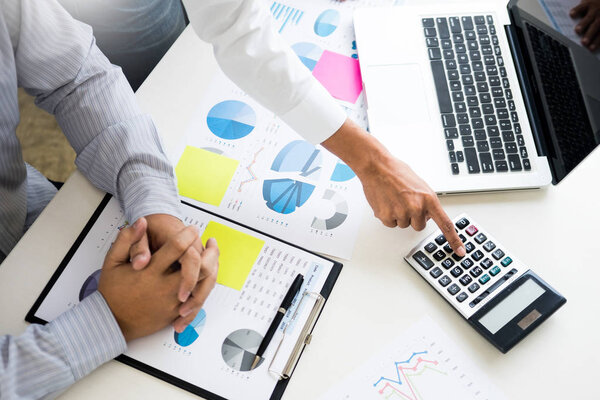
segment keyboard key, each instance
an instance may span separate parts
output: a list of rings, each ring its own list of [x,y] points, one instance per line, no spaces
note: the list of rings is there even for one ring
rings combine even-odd
[[[505,254],[501,249],[496,249],[492,254],[493,257],[497,260],[501,259]]]
[[[526,158],[522,160],[523,164],[523,169],[527,171],[531,170],[531,165],[529,159],[526,159]]]
[[[519,149],[519,153],[522,158],[527,158],[528,156],[527,149],[524,147],[520,147]]]
[[[477,61],[481,60],[481,54],[478,50],[474,50],[469,52],[469,56],[471,61]],[[469,42],[472,43],[477,43],[475,42]]]
[[[493,265],[493,262],[488,258],[486,258],[480,263],[481,267],[487,270],[488,269]]]
[[[452,41],[449,39],[442,39],[441,41],[441,45],[442,49],[452,49]]]
[[[466,148],[464,149],[467,165],[468,172],[471,174],[480,172],[480,169],[475,148],[469,147],[471,148]]]
[[[455,253],[453,253],[452,256],[453,259],[458,262],[459,261],[463,259],[464,257],[459,256]]]
[[[481,141],[486,139],[486,135],[485,130],[481,129],[476,129],[474,132],[474,137],[476,141]]]
[[[447,19],[445,18],[437,18],[436,20],[439,36],[439,37],[443,39],[447,39],[450,38],[450,33]]]
[[[487,240],[487,236],[483,233],[479,233],[479,234],[475,236],[475,241],[479,244],[481,244]]]
[[[457,160],[460,163],[464,162],[464,155],[462,151],[458,151],[456,152]]]
[[[490,105],[489,103],[487,104],[483,104],[482,106],[482,110],[484,115],[493,115],[494,113],[494,108],[491,103]],[[486,118],[486,124],[489,125],[487,122],[489,121]]]
[[[474,141],[472,137],[470,136],[463,136],[462,139],[462,143],[465,151],[466,153],[469,149],[466,148],[474,147]],[[467,161],[468,159],[468,152],[467,154]],[[474,149],[471,150],[475,151]]]
[[[462,230],[468,226],[469,226],[470,222],[469,220],[463,217],[464,218],[460,218],[455,224],[457,228]]]
[[[514,154],[518,153],[518,148],[515,142],[506,142],[505,145],[506,153],[509,154]],[[513,137],[512,132],[508,136],[509,138]]]
[[[418,251],[413,255],[413,259],[426,270],[430,269],[434,264],[432,260],[427,257],[422,251]]]
[[[438,48],[431,47],[433,48],[428,48],[429,56],[430,60],[438,60],[442,58],[441,52],[442,51]]]
[[[445,128],[444,131],[446,140],[447,139],[456,139],[459,137],[458,132],[459,131],[455,128]]]
[[[426,41],[427,47],[439,47],[439,43],[438,39],[434,37],[429,37],[431,38],[427,38]]]
[[[480,111],[479,107],[472,107],[470,108],[469,109],[469,114],[471,118],[477,118],[481,117],[481,109]]]
[[[478,281],[479,281],[479,283],[483,285],[483,284],[487,283],[490,279],[490,276],[487,274],[485,274],[481,276]]]
[[[503,97],[503,93],[502,89],[498,87],[495,87],[491,90],[493,98],[494,97]]]
[[[441,250],[437,250],[433,255],[433,256],[436,261],[440,261],[445,258],[446,254]]]
[[[514,142],[515,138],[515,137],[512,131],[503,131],[502,133],[502,137],[505,142]]]
[[[461,74],[470,74],[472,72],[471,69],[470,65],[466,64],[462,65],[459,68]]]
[[[459,238],[461,239],[462,243],[465,243],[466,242],[466,238],[463,234],[459,234]]]
[[[434,278],[437,278],[443,274],[443,272],[439,267],[435,267],[430,271],[430,275]]]
[[[493,150],[494,149],[502,148],[503,146],[502,140],[498,137],[491,137],[490,140],[490,146]],[[489,132],[488,130],[488,134],[489,136]]]
[[[449,153],[449,157],[450,163],[456,163],[456,155],[454,151],[450,151]]]
[[[495,164],[497,173],[498,172],[507,172],[508,170],[508,165],[506,161],[496,161]]]
[[[524,139],[522,135],[517,134],[516,136],[517,142],[518,145],[521,146],[525,146],[525,144]]]
[[[449,243],[446,243],[446,246],[445,244],[443,248],[447,253],[451,253],[453,252],[452,248]]]
[[[475,16],[474,19],[476,25],[485,25],[485,20],[484,16]]]
[[[455,60],[447,60],[445,61],[446,69],[448,70],[452,70],[457,69],[457,65]],[[434,76],[435,78],[435,75]]]
[[[466,31],[465,36],[465,37],[467,41],[476,40],[476,35],[474,31]]]
[[[494,168],[492,158],[490,153],[488,152],[481,152],[479,155],[481,163],[481,169],[483,173],[489,173],[494,171]]]
[[[471,242],[467,242],[466,244],[465,242],[465,249],[467,253],[472,253],[470,252],[474,251],[475,247]]]
[[[458,124],[464,125],[469,123],[469,119],[468,114],[464,113],[460,113],[456,115],[456,116]],[[471,128],[467,126],[469,129]],[[461,134],[462,135],[463,135],[462,131]]]
[[[505,267],[506,267],[512,263],[512,261],[513,261],[511,257],[505,257],[501,262],[502,266]]]
[[[473,259],[473,260],[477,261],[481,260],[484,256],[483,252],[480,251],[482,250],[477,250],[471,254],[471,256]]]
[[[483,272],[483,271],[479,266],[475,266],[470,272],[471,276],[473,276],[475,278],[482,274]]]
[[[505,154],[503,149],[494,149],[492,152],[492,153],[494,160],[504,160],[505,158]]]
[[[489,252],[496,248],[496,246],[494,242],[490,241],[487,241],[483,246],[486,251]]]
[[[439,245],[443,245],[447,241],[444,235],[442,234],[435,238],[435,242]]]
[[[449,72],[448,70],[448,80],[452,81],[453,80],[459,80],[460,75],[459,75],[458,71],[454,70],[450,70]]]
[[[472,96],[476,95],[475,85],[468,85],[464,87],[464,91],[467,96]]]
[[[444,268],[448,270],[449,269],[455,265],[453,264],[455,264],[453,260],[449,258],[447,258],[441,263]]]
[[[488,34],[488,30],[486,26],[478,26],[477,29],[477,33],[481,35],[483,35]]]
[[[473,293],[477,291],[480,287],[481,286],[475,282],[468,287],[469,292]]]
[[[474,263],[470,258],[466,258],[461,262],[461,266],[465,269],[467,270],[473,266],[474,264]]]
[[[447,149],[450,151],[453,151],[455,147],[454,148],[454,144],[453,140],[446,140]]]
[[[471,17],[469,16],[464,16],[461,18],[463,29],[468,31],[469,30],[473,30],[474,28],[473,21]]]
[[[431,27],[432,28],[424,28],[424,33],[426,37],[436,37],[437,35],[436,29]]]
[[[446,59],[453,59],[454,57],[454,51],[450,49],[447,49],[443,50],[443,58]]]
[[[466,229],[466,233],[470,236],[471,236],[475,235],[478,231],[478,228],[476,226],[472,225]]]
[[[456,120],[454,114],[442,114],[442,122],[444,127],[446,128],[451,127],[455,127],[456,125]]]
[[[441,113],[449,113],[453,112],[452,105],[446,81],[446,78],[443,65],[441,61],[432,61],[431,64],[432,71],[437,94],[439,107]]]
[[[451,163],[451,171],[453,175],[457,175],[461,172],[460,171],[459,167],[457,163]]]
[[[449,23],[450,31],[453,33],[460,33],[461,31],[460,21],[458,17],[450,17],[449,19]]]
[[[448,292],[452,295],[454,295],[458,293],[461,289],[458,285],[455,284],[451,284],[447,289]]]
[[[479,46],[477,42],[475,41],[470,41],[472,42],[468,42],[467,47],[468,45],[468,49],[473,51],[478,50],[479,50]],[[473,60],[472,57],[471,59]]]
[[[492,25],[494,23],[492,15],[488,15],[486,16],[486,20],[488,24],[488,25]]]
[[[427,252],[430,253],[431,253],[437,249],[437,246],[432,242],[430,242],[424,247]]]
[[[466,53],[466,46],[462,43],[460,43],[455,45],[455,52],[458,53]]]
[[[468,298],[468,296],[465,292],[461,292],[456,296],[456,300],[460,303],[461,303]]]
[[[457,34],[453,34],[453,40],[455,44],[463,44],[464,42],[464,38],[463,34],[459,33],[455,33]]]
[[[490,103],[491,101],[491,95],[488,93],[480,93],[479,96],[480,102],[483,103]]]
[[[490,37],[487,35],[481,35],[479,38],[481,45],[490,45]]]
[[[463,85],[471,85],[474,83],[473,78],[472,76],[467,74],[468,75],[463,75],[461,80],[462,80]]]
[[[511,171],[520,171],[523,169],[522,168],[518,154],[509,154],[508,157],[508,162]]]
[[[458,53],[457,60],[458,64],[466,64],[469,62],[469,58],[468,58],[467,54],[461,54],[463,53],[459,54]]]
[[[493,268],[489,270],[489,272],[491,276],[495,276],[501,271],[499,267],[498,266],[494,266]]]
[[[515,122],[514,127],[515,132],[517,135],[522,134],[522,130],[520,124]]]
[[[440,284],[441,285],[444,287],[448,286],[451,282],[451,278],[446,275],[443,275],[438,281]]]
[[[473,280],[471,276],[466,274],[460,278],[459,281],[463,286],[466,286],[470,284]]]
[[[452,92],[451,94],[453,102],[463,102],[464,100],[464,96],[462,92]]]
[[[433,18],[423,18],[422,21],[423,27],[426,28],[430,28],[435,26]]]

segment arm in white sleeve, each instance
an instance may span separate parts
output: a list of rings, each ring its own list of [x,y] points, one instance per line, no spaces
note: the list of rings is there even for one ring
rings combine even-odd
[[[243,90],[280,117],[283,121],[309,141],[316,144],[324,141],[339,129],[346,119],[346,115],[337,103],[314,77],[272,27],[272,19],[261,1],[250,0],[183,0],[190,20],[199,37],[213,45],[216,58],[223,71]]]

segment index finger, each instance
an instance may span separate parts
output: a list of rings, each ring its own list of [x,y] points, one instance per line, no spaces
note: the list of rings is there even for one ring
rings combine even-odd
[[[588,7],[588,3],[583,3],[583,2],[571,9],[570,14],[571,18],[575,18],[583,16]]]
[[[458,256],[463,257],[466,255],[466,250],[459,236],[454,227],[454,223],[450,219],[445,212],[438,200],[433,204],[431,216],[434,221],[438,226],[454,251]]]
[[[165,244],[159,249],[153,255],[148,268],[160,270],[162,272],[168,271],[173,263],[181,258],[181,257],[194,242],[198,236],[198,230],[194,225],[190,225],[169,238]]]

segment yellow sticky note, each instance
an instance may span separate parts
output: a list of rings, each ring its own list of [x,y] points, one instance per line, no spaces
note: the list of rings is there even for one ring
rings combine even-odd
[[[218,283],[236,290],[241,290],[249,274],[265,243],[263,240],[255,237],[214,221],[210,221],[201,237],[203,244],[211,237],[216,239],[220,252],[217,282]]]
[[[232,159],[203,149],[190,146],[186,146],[184,152],[175,169],[178,182],[178,190],[180,195],[191,198],[198,201],[216,206],[219,206],[224,196],[236,170],[239,164],[238,160]]]

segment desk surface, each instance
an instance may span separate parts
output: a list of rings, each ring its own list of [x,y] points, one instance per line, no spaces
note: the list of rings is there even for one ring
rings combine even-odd
[[[596,336],[600,326],[600,302],[597,297],[598,284],[593,269],[598,262],[596,230],[600,223],[597,207],[600,188],[595,184],[600,166],[600,152],[596,151],[558,186],[532,191],[442,197],[442,204],[451,217],[466,211],[566,297],[569,303],[505,356],[493,348],[416,273],[403,260],[403,255],[434,226],[429,222],[426,232],[386,228],[367,211],[352,260],[346,262],[338,282],[314,332],[313,341],[304,353],[286,392],[285,399],[312,399],[324,392],[423,315],[429,315],[481,368],[510,399],[600,398],[600,386],[596,385],[600,347],[596,346]],[[23,318],[102,198],[101,194],[76,171],[0,267],[0,334],[19,334],[27,327]],[[195,100],[209,81],[215,65],[209,46],[199,41],[188,28],[137,93],[143,108],[153,115],[168,149],[174,147],[183,133],[194,110]],[[64,399],[138,398],[142,399],[165,398],[174,399],[198,397],[115,361],[106,364],[72,387],[63,395]],[[353,321],[358,313],[366,323],[355,325]]]

